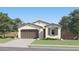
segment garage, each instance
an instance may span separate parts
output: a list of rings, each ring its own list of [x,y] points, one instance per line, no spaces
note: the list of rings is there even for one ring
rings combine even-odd
[[[21,38],[25,39],[26,38],[32,38],[33,39],[38,38],[38,30],[34,29],[28,29],[24,30],[21,30]]]

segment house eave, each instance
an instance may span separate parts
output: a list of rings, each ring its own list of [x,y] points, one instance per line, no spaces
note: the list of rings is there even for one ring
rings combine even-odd
[[[57,26],[62,27],[58,24],[52,23],[44,27],[47,27],[51,25],[54,26],[54,25]]]

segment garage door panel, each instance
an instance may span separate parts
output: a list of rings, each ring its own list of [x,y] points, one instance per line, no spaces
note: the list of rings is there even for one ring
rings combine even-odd
[[[38,38],[38,30],[22,30],[21,33],[21,38]]]

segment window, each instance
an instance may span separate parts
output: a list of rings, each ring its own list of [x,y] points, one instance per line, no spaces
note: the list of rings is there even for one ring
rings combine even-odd
[[[58,35],[58,28],[55,28],[55,35]]]
[[[54,35],[55,33],[54,29],[48,28],[48,35]]]
[[[48,35],[50,35],[50,28],[48,28]]]
[[[52,29],[53,28],[48,28],[48,35],[52,35],[50,36],[54,35],[58,35],[58,28]]]
[[[52,29],[52,35],[56,34],[55,33],[54,29],[53,31]]]

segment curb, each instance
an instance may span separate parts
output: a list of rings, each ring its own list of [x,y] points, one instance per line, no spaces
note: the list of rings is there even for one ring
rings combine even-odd
[[[79,49],[79,45],[48,45],[36,44],[32,44],[28,47],[76,47],[74,48],[78,47]]]

